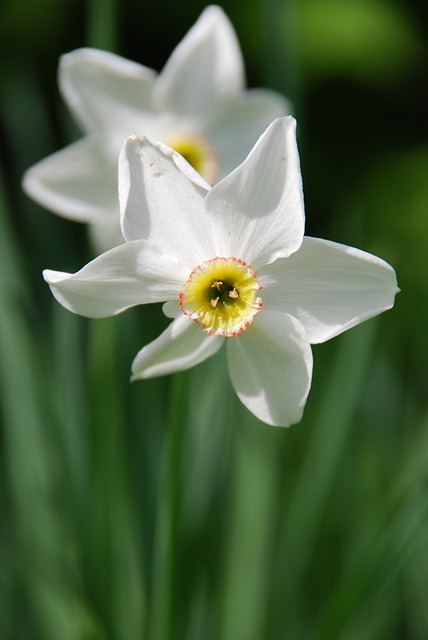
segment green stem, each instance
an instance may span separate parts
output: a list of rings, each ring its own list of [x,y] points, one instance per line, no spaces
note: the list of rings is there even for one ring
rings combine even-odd
[[[153,568],[152,615],[150,623],[149,636],[152,640],[170,640],[172,636],[174,567],[176,554],[177,528],[177,521],[181,491],[180,470],[183,434],[185,423],[187,388],[187,379],[185,373],[178,373],[173,376],[171,384],[163,459],[161,465],[157,507],[157,520],[155,528],[155,543]]]
[[[87,41],[89,46],[110,51],[116,51],[118,38],[117,35],[117,9],[115,0],[91,0],[88,2],[87,23]]]
[[[92,410],[91,466],[92,476],[89,489],[88,511],[87,546],[92,549],[86,560],[91,565],[88,575],[93,583],[107,628],[112,629],[113,637],[128,640],[141,636],[145,611],[145,596],[141,570],[140,543],[134,522],[134,507],[130,490],[126,443],[129,415],[124,400],[125,390],[120,381],[124,373],[118,370],[118,324],[117,317],[91,322],[91,358],[92,370],[90,403]],[[106,583],[110,586],[106,597]]]
[[[300,69],[298,53],[298,27],[297,0],[263,0],[262,7],[265,29],[265,49],[266,69],[265,74],[267,86],[284,94],[291,101],[293,115],[297,115],[299,111],[300,95]]]

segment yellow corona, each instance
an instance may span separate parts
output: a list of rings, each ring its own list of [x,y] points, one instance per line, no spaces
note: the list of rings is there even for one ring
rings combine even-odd
[[[197,266],[191,273],[187,281],[179,294],[179,304],[184,313],[202,325],[203,330],[210,334],[228,337],[236,336],[248,327],[254,317],[262,308],[262,299],[257,295],[261,287],[254,272],[248,264],[238,258],[232,257],[227,258],[216,257]]]

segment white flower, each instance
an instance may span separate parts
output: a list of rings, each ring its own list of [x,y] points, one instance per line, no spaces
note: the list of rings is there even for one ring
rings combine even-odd
[[[282,96],[271,91],[259,89],[245,91],[244,68],[238,42],[230,22],[218,6],[209,6],[174,51],[159,76],[151,69],[107,52],[93,49],[79,49],[61,57],[59,72],[59,86],[65,102],[86,135],[83,139],[48,157],[29,169],[24,177],[23,186],[27,194],[44,207],[73,221],[89,223],[95,245],[101,251],[124,242],[120,232],[117,196],[117,159],[124,139],[131,134],[149,135],[163,141],[183,155],[210,184],[225,176],[244,159],[259,136],[274,118],[290,113],[289,106]]]
[[[286,426],[300,420],[311,383],[312,359],[310,344],[322,342],[392,306],[398,290],[394,270],[381,259],[359,250],[324,240],[304,236],[304,206],[294,118],[288,117],[275,120],[261,137],[245,161],[228,176],[211,188],[172,149],[150,139],[128,138],[119,159],[119,188],[122,232],[127,242],[99,256],[74,275],[46,270],[44,276],[57,300],[71,311],[94,318],[113,315],[135,305],[163,301],[165,314],[174,319],[164,333],[138,353],[132,365],[133,379],[163,375],[194,366],[215,353],[226,343],[229,373],[235,390],[243,404],[260,419],[270,424]]]

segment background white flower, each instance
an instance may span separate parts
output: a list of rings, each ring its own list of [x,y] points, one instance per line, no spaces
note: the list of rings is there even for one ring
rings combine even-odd
[[[244,405],[260,419],[270,424],[286,426],[300,420],[311,384],[312,358],[310,343],[322,342],[392,306],[398,290],[394,270],[381,259],[359,250],[323,240],[304,237],[304,214],[302,184],[293,117],[275,120],[261,137],[245,161],[227,177],[210,189],[175,151],[150,139],[129,138],[124,145],[119,162],[119,189],[122,230],[126,243],[103,254],[75,274],[45,271],[44,276],[58,301],[73,312],[92,317],[113,315],[137,304],[165,301],[164,312],[175,319],[162,335],[139,352],[132,366],[134,379],[162,375],[194,366],[215,353],[227,341],[229,371],[233,386]]]
[[[46,158],[28,170],[24,177],[23,186],[26,193],[41,205],[62,216],[80,222],[90,223],[94,243],[101,251],[124,242],[120,232],[117,197],[117,160],[124,138],[132,134],[153,136],[178,150],[210,184],[225,176],[244,159],[259,136],[273,119],[290,112],[286,100],[275,92],[259,89],[244,91],[245,83],[243,61],[236,36],[228,19],[218,6],[208,6],[172,54],[159,76],[151,69],[107,52],[86,48],[76,50],[60,58],[59,85],[63,98],[86,136],[81,140]]]

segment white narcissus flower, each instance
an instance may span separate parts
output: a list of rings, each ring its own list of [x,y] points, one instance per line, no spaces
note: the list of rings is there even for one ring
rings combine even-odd
[[[272,425],[286,426],[300,420],[311,383],[312,367],[311,343],[320,343],[391,307],[398,289],[394,270],[384,261],[360,250],[324,240],[304,236],[304,204],[294,118],[288,117],[275,120],[261,137],[245,161],[228,176],[210,188],[175,151],[151,139],[127,138],[119,162],[119,191],[122,233],[127,242],[101,255],[75,274],[45,271],[44,276],[57,300],[72,312],[95,318],[113,315],[135,305],[163,301],[165,315],[175,319],[162,334],[138,353],[132,365],[133,379],[163,375],[192,367],[215,353],[226,343],[229,373],[236,392],[243,404],[261,420]]]
[[[81,140],[46,158],[28,170],[23,179],[23,188],[32,199],[53,212],[75,221],[89,223],[95,245],[101,252],[124,241],[120,232],[117,193],[117,159],[124,139],[132,134],[149,135],[166,143],[183,155],[210,184],[225,176],[244,159],[259,136],[273,119],[290,113],[286,99],[272,91],[259,89],[245,90],[244,68],[238,41],[229,20],[218,6],[209,6],[174,51],[159,76],[151,69],[107,52],[88,48],[76,50],[60,58],[59,85],[63,98],[86,136]]]

